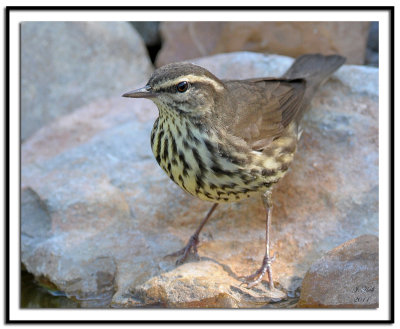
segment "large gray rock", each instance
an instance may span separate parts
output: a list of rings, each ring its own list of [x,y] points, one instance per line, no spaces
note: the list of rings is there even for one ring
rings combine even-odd
[[[150,150],[150,132],[158,110],[150,101],[118,98],[95,102],[55,121],[27,140],[22,147],[22,262],[35,276],[53,284],[68,295],[84,302],[84,306],[104,306],[125,307],[151,305],[174,307],[260,307],[297,294],[304,276],[310,266],[326,252],[346,241],[363,234],[378,234],[378,69],[359,66],[344,66],[320,89],[313,102],[313,108],[304,119],[304,131],[291,169],[275,190],[273,196],[275,206],[272,221],[272,251],[277,253],[277,260],[273,263],[274,279],[277,289],[269,291],[266,280],[250,290],[241,285],[238,276],[250,274],[257,269],[264,254],[264,210],[258,198],[220,206],[204,229],[199,247],[200,261],[174,266],[175,259],[163,257],[184,245],[210,207],[209,203],[194,198],[181,190],[159,168]],[[243,78],[282,74],[292,62],[291,58],[248,53],[232,53],[195,60],[221,78]],[[121,92],[131,90],[128,84]]]
[[[58,117],[66,114],[91,101],[103,99],[119,95],[126,86],[134,87],[143,83],[148,78],[152,68],[146,49],[139,35],[129,23],[121,22],[22,22],[21,27],[21,133],[23,141],[41,127]]]

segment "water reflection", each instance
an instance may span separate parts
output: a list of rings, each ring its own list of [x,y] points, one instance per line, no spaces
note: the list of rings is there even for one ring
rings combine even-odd
[[[34,279],[33,275],[25,271],[21,271],[21,308],[79,308],[79,304],[68,298],[64,296],[61,296],[55,292],[52,294],[46,289],[38,285]]]

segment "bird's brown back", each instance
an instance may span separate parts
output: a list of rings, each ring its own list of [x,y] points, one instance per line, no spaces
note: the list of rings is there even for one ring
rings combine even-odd
[[[252,149],[263,149],[274,139],[287,133],[287,129],[291,123],[297,124],[307,109],[319,85],[325,81],[334,71],[344,63],[344,57],[336,55],[326,56],[316,54],[300,56],[281,78],[261,78],[245,80],[229,80],[223,81],[230,96],[228,102],[230,109],[221,123],[229,133],[245,140]]]

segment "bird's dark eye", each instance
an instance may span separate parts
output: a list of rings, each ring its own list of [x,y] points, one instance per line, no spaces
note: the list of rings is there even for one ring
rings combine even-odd
[[[183,81],[177,84],[177,91],[181,93],[185,92],[188,88],[189,87],[189,83],[187,81]]]

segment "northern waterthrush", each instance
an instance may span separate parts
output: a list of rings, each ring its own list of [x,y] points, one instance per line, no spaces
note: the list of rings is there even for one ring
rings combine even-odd
[[[238,201],[256,194],[261,194],[266,210],[266,251],[260,268],[253,274],[241,279],[250,287],[260,282],[265,273],[268,273],[269,285],[273,289],[271,264],[274,257],[270,256],[270,233],[272,205],[271,194],[272,188],[284,175],[293,159],[300,133],[299,122],[319,85],[344,63],[345,58],[337,55],[325,56],[318,54],[300,56],[281,78],[259,78],[244,80],[221,80],[202,67],[187,63],[176,63],[167,65],[156,70],[145,87],[123,94],[126,97],[151,99],[158,106],[159,116],[154,124],[151,136],[151,147],[158,163],[171,179],[183,189],[191,194],[214,204],[186,245],[183,249],[170,255],[181,256],[176,263],[182,263],[191,252],[197,257],[197,245],[199,241],[199,233],[219,203]]]

